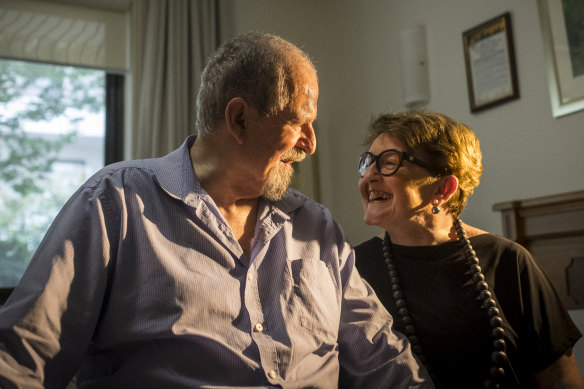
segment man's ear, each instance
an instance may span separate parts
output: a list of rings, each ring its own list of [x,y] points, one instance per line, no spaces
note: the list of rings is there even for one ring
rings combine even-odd
[[[249,114],[249,106],[245,99],[238,97],[230,100],[227,105],[225,111],[225,118],[228,130],[235,138],[238,144],[243,144],[246,138],[247,126],[247,118]]]
[[[439,180],[439,185],[437,191],[435,195],[440,197],[444,202],[448,201],[451,197],[456,191],[458,187],[458,180],[456,176],[452,175],[448,175],[443,177]]]

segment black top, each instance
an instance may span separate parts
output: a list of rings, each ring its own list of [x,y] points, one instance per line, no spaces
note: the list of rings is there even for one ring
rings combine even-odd
[[[491,329],[486,311],[481,308],[478,294],[470,277],[470,270],[460,242],[449,242],[441,245],[412,247],[392,245],[392,257],[398,269],[401,288],[430,368],[437,378],[437,382],[448,388],[481,388],[489,373],[492,348],[490,334]],[[527,250],[515,242],[490,234],[483,234],[470,239],[489,287],[501,311],[508,355],[513,372],[508,367],[506,377],[511,380],[515,374],[522,387],[533,387],[533,373],[544,369],[569,349],[582,335],[570,318],[549,280]],[[387,270],[382,253],[383,240],[376,237],[356,246],[356,265],[360,273],[375,291],[381,301],[393,316],[396,329],[403,332],[404,326],[399,318],[392,294]],[[508,382],[504,387],[518,387]]]

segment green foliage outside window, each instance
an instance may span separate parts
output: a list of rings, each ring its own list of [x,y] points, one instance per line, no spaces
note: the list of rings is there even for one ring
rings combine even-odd
[[[45,65],[16,61],[0,60],[0,287],[14,287],[53,219],[72,192],[70,185],[65,185],[52,171],[60,152],[65,145],[73,143],[79,135],[79,127],[85,112],[96,113],[104,110],[104,72],[63,66]],[[41,132],[30,130],[31,125],[44,128]],[[86,177],[79,177],[77,185],[84,181]]]

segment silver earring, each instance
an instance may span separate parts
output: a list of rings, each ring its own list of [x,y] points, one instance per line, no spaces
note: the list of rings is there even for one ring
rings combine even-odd
[[[439,213],[441,209],[438,205],[438,200],[433,200],[433,203],[434,205],[431,210],[433,214],[437,214]]]

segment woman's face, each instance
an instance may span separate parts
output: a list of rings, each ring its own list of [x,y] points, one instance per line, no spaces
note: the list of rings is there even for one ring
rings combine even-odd
[[[413,163],[404,160],[397,172],[390,176],[382,176],[377,169],[375,163],[369,166],[365,172],[364,177],[359,179],[359,184],[364,210],[364,220],[366,224],[379,226],[389,232],[403,230],[413,223],[425,225],[430,218],[431,198],[436,188],[435,180],[430,179],[430,173],[425,169]],[[388,149],[395,149],[405,151],[405,147],[399,140],[383,133],[376,138],[368,151],[376,156]],[[420,155],[414,155],[419,159],[424,160]]]

